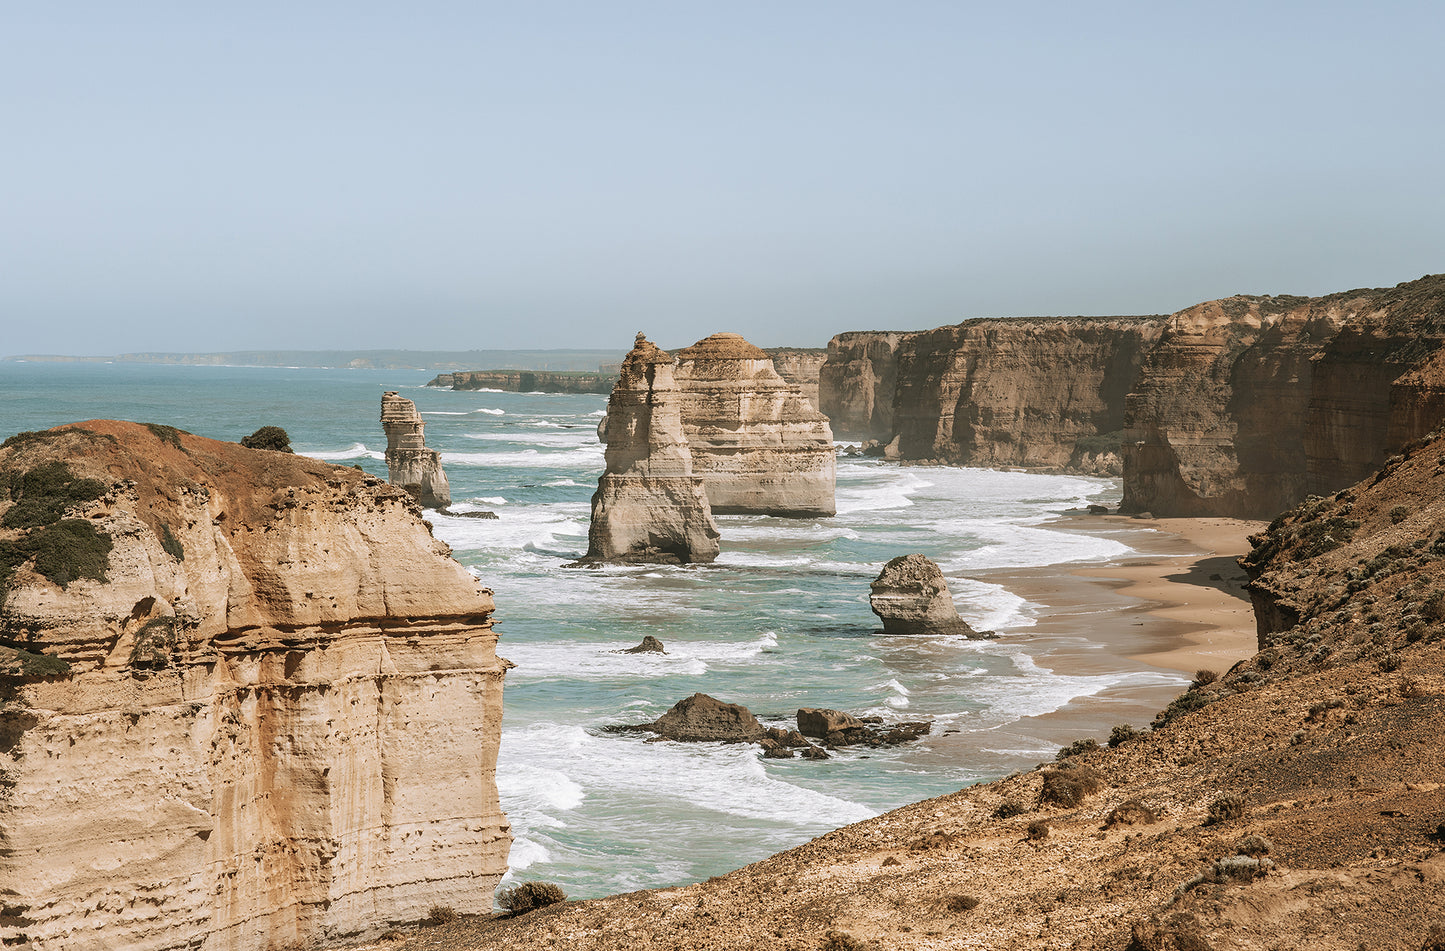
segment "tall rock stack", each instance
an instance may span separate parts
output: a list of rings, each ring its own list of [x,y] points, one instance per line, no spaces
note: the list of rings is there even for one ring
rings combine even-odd
[[[605,443],[606,470],[593,497],[588,553],[583,562],[658,563],[704,563],[713,561],[719,552],[718,537],[702,479],[695,474],[681,415],[682,395],[674,378],[672,357],[638,334],[634,346],[624,361],[598,434]]]
[[[389,481],[410,493],[422,506],[444,510],[451,502],[449,484],[441,465],[440,453],[424,445],[424,423],[413,401],[399,396],[393,390],[383,393],[381,408],[381,421],[389,443],[385,455],[389,471]]]
[[[678,352],[677,381],[683,393],[682,418],[695,472],[703,478],[711,508],[717,514],[766,514],[795,517],[832,516],[835,512],[836,459],[829,422],[804,395],[801,387],[780,377],[767,353],[734,333],[717,333]]]
[[[473,913],[491,912],[493,889],[505,871],[511,836],[494,784],[506,662],[496,657],[492,598],[430,533],[410,495],[361,471],[132,423],[94,421],[33,435],[0,449],[0,669],[3,786],[0,790],[0,942],[63,951],[114,949],[249,951],[308,945],[424,919],[435,904]]]

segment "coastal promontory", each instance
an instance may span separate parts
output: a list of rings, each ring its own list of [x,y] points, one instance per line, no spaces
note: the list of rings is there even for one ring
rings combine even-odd
[[[506,662],[496,657],[492,596],[432,537],[412,496],[358,470],[198,437],[166,426],[94,421],[10,437],[0,451],[0,676],[4,782],[0,800],[0,941],[57,951],[128,948],[245,951],[300,946],[423,919],[436,904],[488,912],[512,839],[494,784]]]

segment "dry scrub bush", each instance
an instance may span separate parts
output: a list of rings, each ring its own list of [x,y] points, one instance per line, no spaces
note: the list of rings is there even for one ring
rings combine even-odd
[[[1028,812],[1030,808],[1016,798],[1008,798],[1003,801],[995,810],[993,814],[994,818],[1004,819],[1011,818]]]
[[[1191,687],[1196,688],[1209,685],[1215,682],[1219,676],[1217,671],[1210,669],[1200,669],[1196,671]]]
[[[1216,860],[1210,868],[1182,884],[1179,891],[1184,892],[1202,884],[1248,883],[1265,876],[1275,865],[1270,859],[1253,857],[1244,855],[1235,855]]]
[[[979,898],[969,895],[953,895],[948,898],[946,902],[946,906],[949,911],[957,913],[960,912],[970,911],[977,907],[981,902]]]
[[[1043,772],[1043,784],[1040,795],[1040,803],[1051,803],[1067,807],[1079,806],[1087,797],[1103,789],[1103,777],[1091,767],[1081,766],[1069,769],[1049,770]]]
[[[845,932],[829,931],[824,938],[820,946],[820,951],[869,951],[869,944]]]
[[[427,924],[438,925],[454,923],[458,918],[458,914],[451,906],[438,904],[430,906],[425,920]]]
[[[1208,815],[1203,825],[1214,825],[1242,818],[1245,812],[1245,798],[1237,795],[1226,795],[1217,798],[1208,806]]]
[[[1125,951],[1211,951],[1211,947],[1202,936],[1198,919],[1190,913],[1178,913],[1163,919],[1155,918],[1134,923],[1131,930],[1131,941]]]
[[[1050,823],[1045,819],[1037,819],[1030,822],[1027,828],[1028,839],[1036,841],[1046,839],[1050,833],[1051,829]]]
[[[1257,858],[1267,854],[1272,851],[1272,843],[1267,839],[1256,834],[1250,834],[1243,837],[1236,845],[1236,854]]]
[[[1106,817],[1105,824],[1106,829],[1121,825],[1152,824],[1159,821],[1159,817],[1156,812],[1137,799],[1129,799],[1113,809]]]
[[[527,882],[502,891],[497,896],[497,901],[500,906],[511,914],[518,915],[532,910],[561,902],[566,900],[565,892],[556,884],[544,882]]]

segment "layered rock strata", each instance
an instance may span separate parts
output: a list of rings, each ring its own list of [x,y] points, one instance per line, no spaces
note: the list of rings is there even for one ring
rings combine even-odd
[[[711,509],[718,514],[766,514],[795,517],[832,516],[835,512],[836,459],[829,422],[806,398],[799,387],[778,375],[768,354],[734,333],[717,333],[677,352],[676,380],[683,397],[681,416],[694,472],[703,479]]]
[[[424,432],[425,424],[413,401],[399,396],[394,390],[383,394],[381,406],[381,421],[388,440],[385,458],[388,465],[390,482],[406,490],[424,507],[443,509],[451,504],[449,484],[441,465],[440,452],[425,447]]]
[[[1445,366],[1439,353],[1445,342],[1445,276],[1433,276],[1391,288],[1354,290],[1318,298],[1241,296],[1201,304],[1174,315],[1143,366],[1127,402],[1123,511],[1150,511],[1157,515],[1224,515],[1265,518],[1311,494],[1330,493],[1367,475],[1403,444],[1432,430],[1444,419]]]
[[[803,348],[777,347],[764,349],[778,375],[788,382],[797,385],[804,396],[816,410],[819,406],[819,392],[821,368],[827,362],[828,354],[827,348]]]
[[[489,912],[512,838],[494,785],[505,663],[496,656],[491,597],[430,533],[410,495],[354,469],[207,440],[166,427],[95,421],[10,439],[0,451],[0,652],[5,703],[0,712],[0,838],[0,941],[56,951],[195,948],[246,951],[301,945],[421,919],[438,903],[466,912]]]
[[[1162,318],[1064,318],[974,319],[955,326],[914,333],[851,332],[830,340],[828,362],[820,372],[820,407],[841,437],[876,440],[893,448],[888,458],[938,461],[963,465],[1065,469],[1118,474],[1118,445],[1127,394],[1144,356],[1162,331]]]
[[[719,533],[713,520],[703,480],[695,473],[681,415],[683,397],[674,378],[673,358],[638,333],[635,344],[624,361],[598,433],[605,445],[606,469],[592,498],[589,549],[583,563],[706,563],[717,558]]]
[[[958,634],[971,637],[979,635],[958,614],[942,572],[935,563],[922,554],[915,553],[894,558],[887,563],[870,586],[870,608],[882,621],[884,634]]]

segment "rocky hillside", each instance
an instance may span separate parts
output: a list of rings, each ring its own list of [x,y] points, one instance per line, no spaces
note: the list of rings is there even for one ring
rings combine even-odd
[[[499,806],[494,778],[506,662],[496,658],[492,597],[434,539],[410,495],[356,469],[205,439],[164,426],[94,421],[6,439],[0,461],[0,943],[58,951],[89,949],[270,949],[368,931],[394,921],[420,921],[438,900],[476,912],[491,909],[491,890],[505,870],[511,832]]]
[[[1054,763],[849,826],[734,873],[688,886],[550,907],[512,919],[477,919],[409,939],[403,947],[634,949],[888,949],[1051,949],[1169,951],[1245,948],[1436,951],[1445,937],[1445,688],[1445,443],[1438,435],[1412,445],[1378,474],[1330,498],[1314,499],[1275,520],[1247,557],[1264,650],[1227,672],[1203,674],[1144,731],[1121,726],[1109,737],[1082,738]]]
[[[1389,288],[1348,291],[1319,298],[1238,296],[1200,304],[1166,318],[983,319],[917,333],[846,333],[833,338],[820,378],[820,405],[840,438],[894,440],[899,459],[988,466],[1016,466],[1122,474],[1125,510],[1165,515],[1268,518],[1311,493],[1329,493],[1366,476],[1402,445],[1445,421],[1445,276],[1437,275]]]

